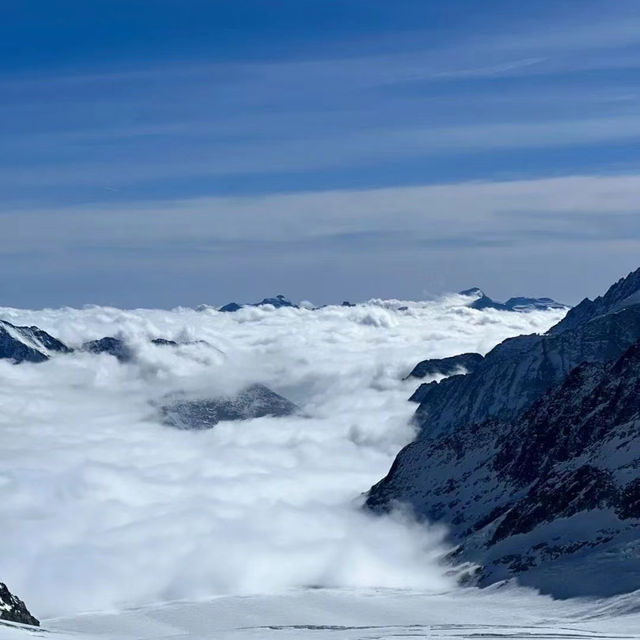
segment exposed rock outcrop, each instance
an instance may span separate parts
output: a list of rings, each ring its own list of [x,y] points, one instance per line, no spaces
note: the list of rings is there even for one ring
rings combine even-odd
[[[257,417],[272,416],[277,417],[291,415],[297,411],[298,407],[287,399],[272,391],[262,384],[254,384],[247,387],[232,397],[222,397],[209,399],[185,400],[179,399],[165,405],[161,408],[164,423],[180,429],[199,430],[212,428],[220,421],[244,420]]]
[[[234,302],[232,302],[223,306],[218,309],[220,312],[235,312],[241,309],[242,305],[239,304]]]
[[[407,377],[421,379],[430,376],[443,376],[447,377],[458,374],[463,374],[472,373],[479,365],[483,359],[482,355],[475,353],[466,353],[446,358],[425,360],[417,364]]]
[[[133,350],[121,339],[108,336],[100,339],[86,342],[82,345],[81,350],[96,354],[106,353],[115,357],[121,362],[130,362],[133,358]]]
[[[28,610],[24,602],[16,596],[11,593],[5,584],[0,583],[0,620],[35,626],[39,626],[39,622]]]

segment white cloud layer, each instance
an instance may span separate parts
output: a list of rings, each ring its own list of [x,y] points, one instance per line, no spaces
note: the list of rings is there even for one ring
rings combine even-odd
[[[137,359],[126,366],[107,355],[73,354],[40,365],[0,363],[0,518],[2,525],[0,576],[41,617],[232,593],[272,593],[300,586],[377,586],[439,590],[452,584],[437,564],[443,532],[395,518],[373,518],[359,511],[360,494],[386,473],[397,450],[413,436],[408,421],[414,408],[406,400],[417,384],[400,380],[418,360],[471,350],[484,352],[506,336],[545,329],[559,318],[558,311],[523,314],[471,311],[456,296],[434,302],[410,303],[407,312],[395,311],[402,303],[377,301],[354,308],[328,307],[318,311],[250,308],[233,315],[184,309],[124,311],[105,307],[35,311],[0,309],[0,317],[20,324],[36,324],[73,346],[106,335],[122,335],[135,347]],[[262,382],[299,404],[304,415],[227,423],[205,432],[178,431],[161,425],[151,404],[168,392],[181,389],[205,396],[230,391],[248,382]],[[205,340],[210,343],[158,348],[147,341],[156,337]]]

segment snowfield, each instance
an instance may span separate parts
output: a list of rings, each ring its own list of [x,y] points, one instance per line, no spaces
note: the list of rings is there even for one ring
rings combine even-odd
[[[376,518],[361,511],[362,493],[387,473],[397,451],[414,436],[409,420],[416,406],[406,401],[420,381],[403,379],[419,360],[472,351],[483,353],[508,336],[546,330],[562,317],[564,310],[521,312],[468,309],[460,295],[429,302],[375,301],[353,307],[330,306],[318,310],[251,308],[225,314],[211,309],[131,310],[97,307],[32,311],[0,308],[0,318],[18,325],[37,325],[71,347],[105,336],[123,337],[136,354],[130,364],[109,355],[85,353],[60,354],[41,364],[0,362],[0,518],[2,523],[0,577],[57,638],[81,634],[128,638],[175,637],[325,637],[342,638],[484,634],[479,625],[517,626],[552,624],[587,606],[555,603],[527,592],[459,590],[439,560],[445,549],[442,529],[415,525],[405,513]],[[221,423],[209,431],[180,431],[162,424],[157,406],[165,395],[180,392],[203,398],[233,393],[250,383],[262,383],[301,407],[295,416]],[[153,338],[176,340],[179,346],[151,344]],[[473,631],[457,627],[437,629],[434,625],[470,625]],[[0,634],[23,634],[7,625]]]
[[[389,640],[405,638],[456,639],[588,640],[638,638],[640,634],[639,593],[605,601],[554,601],[523,589],[507,586],[502,588],[456,590],[439,594],[388,590],[302,590],[276,595],[224,596],[204,602],[174,603],[108,614],[91,614],[47,620],[37,634],[57,640],[199,640],[223,638],[227,640]],[[0,637],[7,640],[28,640],[35,632],[7,624],[0,626]]]

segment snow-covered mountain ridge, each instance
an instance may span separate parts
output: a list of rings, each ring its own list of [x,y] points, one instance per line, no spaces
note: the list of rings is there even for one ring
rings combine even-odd
[[[640,269],[613,286],[607,294],[593,302],[587,300],[568,312],[566,318],[544,335],[535,334],[519,336],[505,340],[489,352],[469,376],[453,376],[442,381],[422,384],[411,399],[420,403],[416,416],[423,435],[431,437],[449,433],[459,427],[493,418],[511,419],[527,408],[546,391],[563,380],[572,369],[582,362],[604,362],[617,357],[640,337],[640,299],[636,300],[633,293],[640,290]]]
[[[582,303],[546,334],[509,339],[491,351],[473,372],[423,386],[416,395],[421,403],[415,415],[421,426],[419,437],[399,453],[388,475],[370,490],[367,505],[375,511],[387,511],[399,503],[409,504],[418,517],[447,523],[453,540],[460,545],[453,558],[479,564],[478,579],[481,585],[516,576],[523,582],[559,596],[610,595],[640,588],[640,307],[636,301],[640,272],[635,272],[614,285],[604,297]]]

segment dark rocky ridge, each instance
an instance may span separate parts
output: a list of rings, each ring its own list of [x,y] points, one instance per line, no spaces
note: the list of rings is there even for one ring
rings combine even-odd
[[[121,362],[126,363],[133,361],[135,357],[135,353],[131,346],[123,339],[107,336],[100,339],[90,341],[83,343],[80,350],[96,354],[106,353],[115,357]],[[206,341],[197,341],[181,343],[174,340],[163,338],[154,338],[149,341],[154,345],[164,347],[174,347],[183,344],[194,344],[201,343],[206,344]]]
[[[548,333],[558,334],[585,324],[595,318],[602,315],[615,312],[631,306],[640,304],[640,268],[619,280],[607,290],[605,294],[592,301],[586,297],[581,303],[569,310],[564,319],[552,328]]]
[[[180,429],[191,430],[199,430],[213,428],[218,422],[228,420],[233,421],[268,416],[280,417],[290,415],[298,411],[298,406],[261,384],[254,384],[247,387],[234,396],[199,400],[177,400],[169,404],[164,405],[161,409],[164,423]]]
[[[232,302],[223,306],[218,309],[220,312],[235,312],[241,309],[242,305],[239,304],[234,302]]]
[[[96,354],[106,353],[115,357],[121,362],[130,362],[133,358],[133,352],[129,346],[121,339],[108,336],[100,339],[86,342],[82,345],[81,350]]]
[[[9,591],[5,584],[0,583],[0,620],[35,626],[39,626],[39,622],[28,610],[24,602]]]
[[[400,503],[410,505],[418,517],[448,524],[453,542],[460,544],[454,559],[478,563],[480,585],[518,575],[520,581],[560,596],[609,595],[640,588],[640,326],[640,270],[621,280],[595,302],[587,301],[544,336],[525,336],[508,340],[494,349],[473,373],[421,386],[418,393],[421,404],[415,416],[422,427],[417,440],[400,451],[387,477],[369,491],[367,508],[385,512]]]
[[[260,302],[249,304],[241,304],[234,302],[229,303],[219,308],[218,311],[223,312],[235,312],[246,306],[252,306],[256,307],[268,305],[278,308],[285,307],[298,308],[298,306],[289,300],[283,295],[279,295],[269,298],[265,298]]]
[[[14,363],[29,362],[43,362],[49,359],[51,352],[62,353],[67,353],[72,350],[55,338],[37,327],[18,326],[0,319],[0,358],[13,360]]]
[[[479,365],[483,359],[482,355],[475,353],[466,353],[454,356],[438,359],[430,359],[422,361],[415,366],[406,379],[412,377],[420,379],[430,376],[442,375],[443,376],[450,376],[463,373],[472,373]]]

